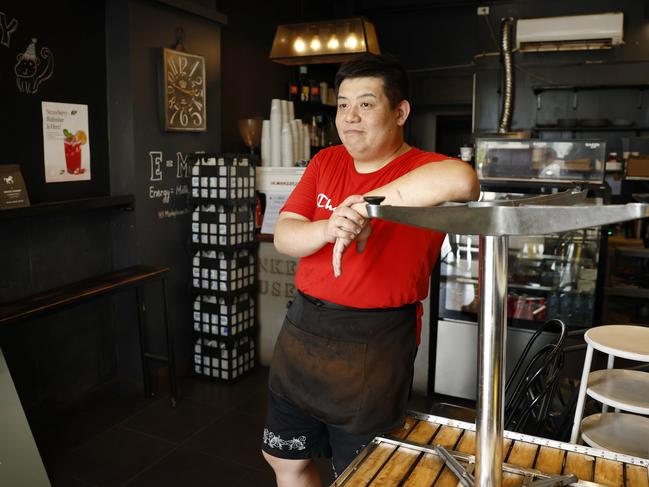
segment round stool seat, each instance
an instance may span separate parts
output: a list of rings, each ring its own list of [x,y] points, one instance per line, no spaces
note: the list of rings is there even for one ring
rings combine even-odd
[[[642,416],[620,413],[599,413],[587,417],[582,422],[582,437],[586,443],[593,447],[603,449],[641,458],[649,458],[649,418]]]
[[[649,362],[649,327],[633,325],[606,325],[589,329],[584,335],[585,341],[595,349],[615,356],[633,360]]]

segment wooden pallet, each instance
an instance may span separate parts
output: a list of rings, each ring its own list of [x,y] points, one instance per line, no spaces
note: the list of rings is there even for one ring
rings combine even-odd
[[[403,428],[387,436],[375,438],[334,482],[334,487],[375,486],[436,487],[455,487],[461,484],[434,449],[434,445],[443,445],[469,471],[473,471],[475,448],[475,425],[446,418],[410,412]],[[575,474],[580,480],[576,485],[591,486],[649,487],[649,460],[617,454],[603,450],[505,431],[503,442],[503,487],[521,486],[525,481],[540,479],[553,475]]]

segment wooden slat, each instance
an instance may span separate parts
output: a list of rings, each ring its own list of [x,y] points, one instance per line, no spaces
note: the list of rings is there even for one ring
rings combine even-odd
[[[474,455],[475,453],[475,432],[467,430],[465,430],[456,449],[456,451],[463,453]]]
[[[396,446],[383,443],[381,443],[370,453],[358,467],[357,471],[355,473],[345,485],[348,486],[365,486],[374,476],[382,466],[391,454],[396,448]]]
[[[442,426],[433,439],[432,438],[431,444],[436,445],[440,445],[448,449],[453,449],[463,431],[462,429],[454,427],[448,426]]]
[[[403,479],[413,463],[416,461],[421,452],[403,447],[399,447],[395,453],[390,458],[380,471],[378,476],[373,480],[371,485],[376,487],[380,486],[391,487],[397,484]]]
[[[538,447],[537,445],[520,441],[516,441],[511,449],[508,456],[506,457],[506,463],[525,468],[531,468],[534,463],[534,461]]]
[[[525,479],[525,477],[521,475],[513,474],[509,472],[503,472],[503,481],[502,483],[503,487],[516,487],[521,485]]]
[[[535,469],[545,473],[558,475],[561,473],[565,451],[555,448],[542,446],[538,455],[534,467]]]
[[[420,421],[408,415],[405,419],[405,423],[403,427],[396,430],[390,433],[390,436],[397,438],[402,439],[409,433],[414,426],[419,423],[429,423],[425,421]]]
[[[427,453],[421,458],[407,479],[404,483],[404,487],[429,487],[437,476],[444,464],[440,457]]]
[[[444,467],[437,481],[434,485],[436,487],[455,487],[462,484],[458,484],[459,480],[457,476],[447,467]],[[467,464],[463,462],[459,462],[465,469]]]
[[[647,467],[640,466],[627,464],[626,467],[626,487],[649,487],[649,471]]]
[[[422,444],[428,444],[435,435],[438,430],[440,426],[434,423],[426,421],[419,421],[415,426],[411,428],[405,438],[409,441]]]
[[[620,487],[624,485],[623,463],[621,462],[610,460],[603,458],[596,458],[595,465],[594,482],[611,487]]]
[[[581,480],[592,481],[593,475],[594,457],[588,455],[572,452],[567,452],[565,465],[564,467],[563,474],[574,474]]]
[[[505,438],[503,441],[503,451],[502,449],[503,454],[503,458],[506,458],[512,442],[512,440],[510,439]]]

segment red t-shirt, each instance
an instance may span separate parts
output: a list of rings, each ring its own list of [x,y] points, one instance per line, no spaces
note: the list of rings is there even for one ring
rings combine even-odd
[[[296,274],[296,287],[308,295],[339,304],[360,308],[376,308],[397,307],[423,300],[427,294],[431,269],[439,254],[444,234],[375,218],[371,221],[372,231],[364,251],[359,254],[354,243],[344,253],[342,263],[342,276],[334,278],[332,263],[333,244],[327,244],[315,253],[300,259]],[[339,145],[321,151],[312,159],[300,181],[281,210],[299,214],[313,221],[328,219],[337,205],[351,194],[363,194],[388,183],[424,164],[449,159],[445,156],[413,148],[377,171],[366,174],[357,172],[352,158],[343,146]]]

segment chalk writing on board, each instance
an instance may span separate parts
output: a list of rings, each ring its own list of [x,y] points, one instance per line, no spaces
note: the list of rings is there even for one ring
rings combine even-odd
[[[50,49],[46,47],[41,48],[39,57],[36,51],[37,38],[32,38],[32,40],[23,53],[18,54],[17,58],[17,62],[14,68],[18,90],[22,93],[31,94],[35,94],[41,84],[52,76],[54,67],[54,60],[53,55]]]
[[[189,155],[181,153],[182,152],[177,152],[177,178],[185,178],[189,177],[189,167],[187,161]]]
[[[14,17],[7,24],[7,19],[4,12],[0,12],[0,43],[6,47],[10,47],[11,36],[16,30],[18,26],[18,22]]]
[[[172,218],[192,212],[188,199],[190,191],[188,181],[190,175],[189,171],[188,154],[181,152],[176,152],[175,159],[167,159],[162,151],[149,151],[150,179],[151,184],[147,188],[148,199],[156,200],[166,208],[156,210],[159,219]]]
[[[161,167],[162,157],[162,152],[156,151],[149,152],[151,168],[151,172],[150,181],[158,181],[162,180],[162,171]]]

